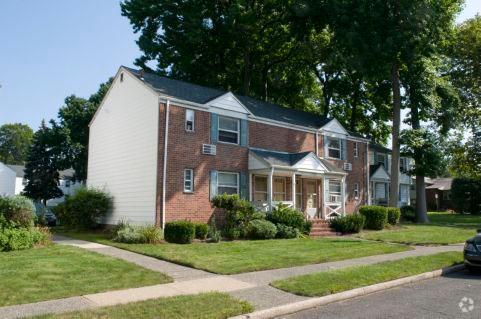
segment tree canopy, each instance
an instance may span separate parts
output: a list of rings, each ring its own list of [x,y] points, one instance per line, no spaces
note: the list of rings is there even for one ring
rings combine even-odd
[[[19,123],[13,124],[5,124],[0,127],[0,162],[7,164],[12,164],[23,165],[27,158],[27,153],[33,137],[33,130],[27,125]]]

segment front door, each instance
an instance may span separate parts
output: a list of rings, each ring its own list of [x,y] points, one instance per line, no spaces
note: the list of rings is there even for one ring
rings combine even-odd
[[[306,196],[307,194],[306,211],[307,215],[311,218],[313,218],[317,217],[318,213],[318,201],[317,182],[314,180],[309,180],[307,181],[306,182]]]

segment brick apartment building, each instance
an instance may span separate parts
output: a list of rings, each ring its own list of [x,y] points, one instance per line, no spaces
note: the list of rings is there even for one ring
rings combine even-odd
[[[306,212],[306,217],[324,219],[355,212],[360,205],[368,204],[371,200],[370,167],[373,163],[369,158],[369,140],[345,130],[338,121],[260,101],[252,98],[163,77],[121,66],[110,89],[90,124],[88,175],[87,185],[105,189],[114,197],[113,208],[105,222],[112,225],[123,219],[135,223],[155,223],[161,226],[167,221],[184,219],[207,222],[214,211],[210,201],[217,193],[237,194],[251,201],[261,210],[268,211],[280,201]]]

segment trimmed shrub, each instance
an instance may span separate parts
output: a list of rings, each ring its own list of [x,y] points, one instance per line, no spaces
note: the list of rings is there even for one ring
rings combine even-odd
[[[37,245],[45,246],[51,244],[52,240],[52,234],[49,228],[47,227],[35,227],[30,231],[32,231],[34,240],[34,244]]]
[[[282,224],[278,224],[277,226],[276,224],[277,230],[276,238],[288,239],[297,238],[300,236],[300,231],[296,228],[289,226],[287,226]]]
[[[158,243],[162,241],[162,230],[154,225],[142,226],[134,226],[122,221],[112,230],[112,236],[113,240],[117,242],[135,244],[146,243],[153,244]]]
[[[387,207],[388,219],[388,223],[393,226],[399,223],[400,218],[401,214],[400,209],[396,207]]]
[[[411,206],[407,205],[400,207],[400,212],[402,220],[405,221],[415,222],[416,220],[416,215],[415,208]]]
[[[207,224],[203,223],[195,223],[195,238],[197,239],[204,240],[206,239],[209,232],[209,227]]]
[[[195,226],[192,222],[188,221],[172,221],[174,222],[169,222],[165,224],[164,237],[167,242],[173,243],[184,244],[191,243],[195,236]]]
[[[92,188],[81,188],[73,195],[68,197],[65,202],[65,206],[60,208],[55,212],[60,212],[59,218],[62,224],[68,227],[84,229],[92,229],[97,227],[102,217],[104,217],[108,211],[111,205],[111,198],[104,192],[100,190]]]
[[[231,239],[236,239],[240,237],[246,237],[246,233],[247,227],[250,221],[265,218],[265,214],[257,211],[253,205],[249,201],[242,199],[237,194],[231,195],[223,194],[215,197],[212,202],[215,207],[225,210],[225,225],[222,231],[224,237]]]
[[[33,231],[28,229],[20,228],[5,228],[0,231],[0,251],[11,251],[27,249],[31,248],[35,245],[35,240],[39,240],[40,236]]]
[[[478,180],[470,178],[456,178],[452,181],[451,190],[451,200],[455,209],[456,213],[469,213],[474,215],[481,214],[481,180]]]
[[[249,222],[247,230],[248,237],[251,239],[271,239],[275,237],[277,233],[277,228],[272,222],[265,220],[253,220]]]
[[[336,231],[344,234],[349,233],[359,233],[363,228],[366,220],[365,215],[357,214],[342,216],[335,218],[329,220],[329,224],[331,228],[332,228]]]
[[[381,230],[385,227],[387,223],[388,213],[386,207],[378,206],[360,206],[359,213],[365,217],[365,228],[375,230]]]
[[[28,228],[34,226],[35,214],[35,207],[33,203],[29,198],[22,196],[17,195],[15,196],[0,197],[0,215],[3,215],[7,220],[11,222],[17,227]]]
[[[284,204],[280,203],[273,209],[271,213],[267,214],[266,219],[270,221],[276,225],[283,225],[295,228],[300,232],[305,233],[310,233],[310,222],[307,221],[303,213],[296,209],[288,206]]]

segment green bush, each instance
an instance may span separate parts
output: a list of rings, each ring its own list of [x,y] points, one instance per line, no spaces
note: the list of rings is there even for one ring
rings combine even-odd
[[[454,208],[457,213],[469,213],[474,215],[481,214],[481,180],[478,180],[470,178],[456,178],[452,181],[451,190],[451,200],[453,204]]]
[[[270,221],[276,225],[283,225],[295,228],[300,232],[309,234],[310,230],[310,222],[307,221],[303,213],[296,209],[288,206],[284,204],[280,203],[273,209],[271,213],[267,214],[266,219]]]
[[[398,224],[400,219],[401,213],[400,209],[396,207],[389,207],[387,208],[388,218],[388,223],[394,226],[394,225]]]
[[[359,233],[363,228],[366,220],[365,215],[357,214],[342,216],[335,218],[331,219],[329,222],[330,227],[336,231],[344,234],[349,233]]]
[[[380,230],[386,226],[387,222],[388,215],[386,207],[378,206],[360,206],[359,213],[365,217],[365,229]]]
[[[203,223],[195,223],[195,238],[197,239],[204,240],[206,239],[209,232],[209,227],[207,224]]]
[[[195,236],[195,226],[192,222],[186,221],[174,221],[166,223],[164,233],[164,237],[167,242],[174,243],[184,244],[191,243]]]
[[[275,237],[277,233],[277,228],[272,222],[265,220],[254,220],[250,221],[247,228],[247,232],[248,238],[253,239],[271,239]]]
[[[225,225],[222,231],[224,237],[231,239],[236,239],[240,237],[246,237],[246,233],[247,227],[250,221],[265,218],[265,214],[258,212],[250,202],[240,198],[238,195],[231,195],[223,194],[215,197],[212,202],[215,207],[225,210]]]
[[[64,205],[54,211],[60,215],[58,217],[60,222],[67,227],[85,229],[91,229],[96,228],[101,220],[107,213],[111,205],[111,198],[104,192],[100,190],[92,188],[79,188],[75,194],[67,198]]]
[[[147,243],[152,244],[159,243],[162,239],[162,230],[154,225],[144,226],[137,226],[131,225],[126,222],[120,222],[112,231],[112,237],[114,241],[123,243],[136,244]]]
[[[416,220],[416,215],[415,208],[411,206],[407,205],[400,207],[400,212],[402,220],[405,221],[415,222]]]
[[[38,244],[45,245],[49,243],[51,239],[51,235],[48,229],[41,229],[33,227],[29,229],[23,228],[2,228],[0,231],[0,251],[12,251],[28,249]]]
[[[277,227],[277,231],[276,238],[286,239],[297,238],[300,236],[300,231],[296,228],[282,224],[277,224],[276,227]]]
[[[17,195],[15,196],[0,197],[0,215],[2,215],[9,221],[13,223],[17,227],[28,228],[34,226],[35,214],[35,207],[33,203],[29,198],[22,196]]]

